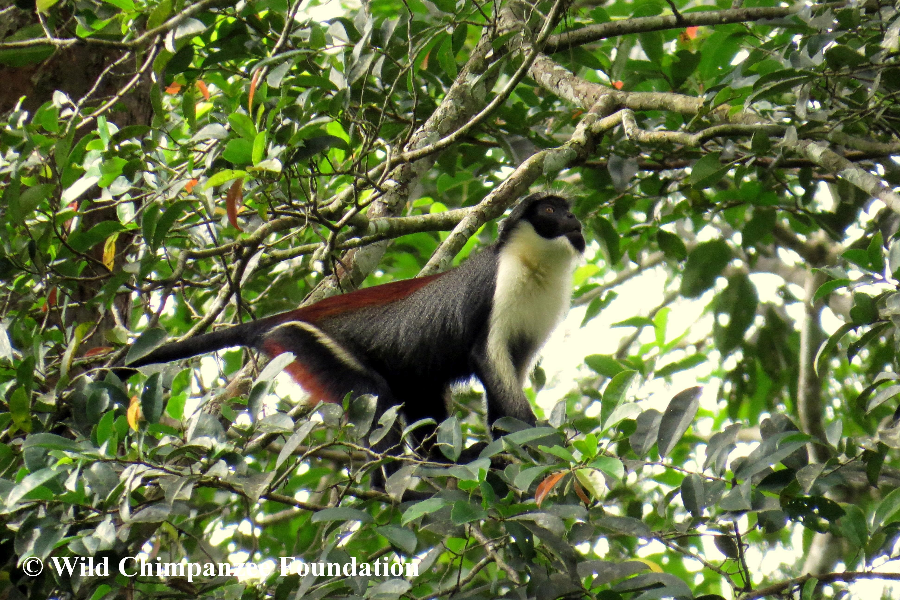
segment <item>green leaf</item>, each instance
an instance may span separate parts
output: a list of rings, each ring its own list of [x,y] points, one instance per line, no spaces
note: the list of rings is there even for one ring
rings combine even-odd
[[[866,271],[871,271],[870,257],[868,251],[858,248],[852,248],[842,253],[841,257],[848,261]]]
[[[615,292],[610,291],[602,296],[598,297],[592,299],[587,308],[580,327],[583,327],[594,318],[599,315],[602,310],[609,306],[614,299],[618,296]]]
[[[59,118],[59,107],[51,103],[45,103],[38,111],[35,115],[35,121],[39,122],[44,129],[50,132],[55,133],[59,132],[60,127]]]
[[[639,456],[646,456],[649,452],[653,445],[657,442],[660,424],[663,416],[660,412],[654,409],[648,409],[641,413],[636,420],[636,429],[629,438],[629,442],[633,451]]]
[[[326,77],[307,75],[299,75],[292,79],[294,83],[299,86],[319,89],[324,91],[337,92],[338,88],[335,84]],[[314,28],[314,31],[318,31],[318,28]]]
[[[252,161],[255,166],[262,161],[266,154],[267,140],[267,132],[264,130],[258,133],[254,139],[252,153]]]
[[[898,516],[896,513],[900,510],[900,487],[893,490],[879,502],[874,511],[873,526],[876,529],[891,522],[895,522]]]
[[[252,164],[253,151],[254,143],[242,138],[229,140],[221,156],[235,165],[243,165]]]
[[[892,385],[881,389],[871,398],[866,407],[866,413],[868,413],[875,409],[884,403],[900,394],[900,385]]]
[[[243,113],[231,113],[228,118],[229,123],[234,131],[245,140],[250,143],[254,142],[258,132],[251,118],[247,115]]]
[[[771,466],[777,464],[808,444],[811,439],[809,435],[793,432],[787,432],[765,440],[735,471],[735,478],[741,480],[747,480]]]
[[[457,75],[457,66],[455,56],[453,50],[453,41],[451,36],[447,35],[444,40],[440,45],[437,54],[438,60],[442,69],[451,80],[455,79]]]
[[[746,101],[748,105],[754,101],[771,97],[776,96],[789,91],[794,91],[800,88],[800,86],[817,78],[819,75],[813,72],[790,69],[780,69],[764,75],[759,78],[753,85],[753,91]]]
[[[302,441],[306,438],[316,425],[315,421],[306,421],[298,428],[293,433],[285,442],[276,460],[276,468],[280,467],[291,454],[295,451]]]
[[[610,326],[614,328],[625,327],[635,327],[639,329],[646,327],[654,327],[654,323],[650,318],[635,316],[613,324]]]
[[[573,454],[567,449],[557,445],[550,447],[542,445],[538,447],[541,451],[546,452],[573,464],[577,462]]]
[[[686,246],[680,236],[661,229],[659,229],[656,234],[657,244],[667,257],[674,260],[681,261],[688,257]]]
[[[761,156],[767,155],[771,150],[771,143],[768,133],[761,131],[756,131],[751,138],[751,149],[754,154]]]
[[[670,69],[668,69],[672,84],[673,89],[679,89],[697,69],[701,61],[702,55],[700,52],[692,52],[683,49],[677,51],[675,55],[676,60],[672,62]],[[731,90],[722,90],[727,94]]]
[[[641,538],[648,538],[652,536],[652,530],[644,523],[636,518],[624,516],[606,516],[598,519],[597,522],[598,526],[613,532]]]
[[[861,349],[865,347],[870,343],[881,338],[881,336],[894,327],[893,323],[887,322],[875,326],[865,333],[856,341],[850,344],[847,351],[847,358],[848,362],[852,362]]]
[[[589,221],[592,228],[602,242],[607,253],[610,264],[614,264],[618,263],[622,255],[620,247],[621,237],[618,232],[610,221],[603,217],[598,216]]]
[[[239,170],[225,169],[210,177],[204,185],[204,189],[207,189],[225,184],[239,178],[247,178],[247,172],[243,170]]]
[[[56,187],[52,184],[40,184],[28,188],[21,192],[15,202],[9,203],[9,217],[15,221],[23,221],[27,218],[31,218],[33,213],[37,207],[49,197]]]
[[[24,497],[39,486],[59,476],[63,472],[54,468],[45,468],[37,471],[26,476],[9,491],[5,501],[7,507],[12,507]]]
[[[704,363],[708,360],[707,356],[702,354],[696,353],[678,361],[666,364],[654,370],[654,378],[664,378],[679,372],[689,370]]]
[[[176,202],[168,207],[165,211],[159,218],[154,229],[152,242],[149,243],[152,249],[158,249],[162,244],[174,224],[183,213],[191,204],[187,202]]]
[[[585,457],[591,458],[597,455],[599,443],[596,436],[592,433],[588,433],[581,439],[572,440],[571,445]]]
[[[853,296],[853,306],[851,307],[850,314],[852,320],[857,326],[860,324],[873,323],[878,320],[879,316],[878,309],[875,298],[863,293],[855,293]]]
[[[825,54],[826,61],[831,68],[837,70],[847,67],[852,69],[870,63],[869,59],[854,50],[848,46],[840,44],[829,47]]]
[[[735,512],[750,510],[752,506],[750,499],[750,481],[746,481],[741,484],[734,487],[718,502],[718,506],[721,510]]]
[[[812,577],[804,582],[801,593],[801,596],[800,600],[812,600],[816,597],[815,590],[819,583],[819,579]]]
[[[149,354],[158,347],[166,340],[167,334],[165,330],[158,327],[146,329],[134,343],[127,354],[125,360],[126,365],[135,361]]]
[[[690,181],[693,186],[700,189],[710,187],[714,185],[726,175],[730,169],[730,165],[723,166],[720,161],[720,153],[713,152],[705,155],[693,165],[690,177]]]
[[[726,356],[743,344],[745,334],[754,321],[759,303],[757,291],[747,275],[743,273],[738,273],[729,278],[728,286],[719,296],[716,301],[716,315],[728,314],[728,323],[724,327],[720,325],[718,318],[714,324],[714,334],[717,345],[721,353]]]
[[[159,203],[147,203],[141,215],[141,231],[144,239],[149,245],[154,239],[154,234],[160,215],[161,208]]]
[[[376,527],[375,531],[386,538],[394,547],[410,556],[415,554],[418,542],[417,536],[414,532],[404,528],[388,525]]]
[[[699,400],[703,389],[698,386],[681,391],[671,399],[661,419],[657,441],[660,458],[668,455],[691,425],[699,407]]]
[[[441,423],[437,430],[437,444],[443,455],[455,462],[459,457],[462,451],[463,437],[460,422],[456,416],[452,416]]]
[[[857,548],[864,548],[868,544],[869,538],[866,516],[862,509],[858,506],[854,504],[846,504],[841,507],[845,510],[845,515],[838,520],[838,527],[841,535]]]
[[[361,439],[369,433],[374,420],[377,408],[377,398],[371,394],[363,394],[350,400],[350,405],[346,413],[348,423],[354,427],[352,437],[356,439]]]
[[[706,497],[703,479],[698,474],[689,474],[683,479],[681,487],[681,496],[685,508],[695,518],[700,518],[706,505]]]
[[[868,261],[873,272],[880,274],[884,272],[886,267],[884,253],[883,237],[879,230],[872,238],[867,249]]]
[[[54,53],[54,46],[47,44],[40,44],[30,47],[16,48],[0,51],[0,63],[12,67],[21,67],[39,63]],[[35,22],[33,24],[24,26],[5,38],[4,42],[31,40],[36,40],[45,36],[41,23]],[[59,0],[54,0],[51,4],[55,4]]]
[[[732,259],[732,253],[727,243],[720,239],[701,243],[696,246],[689,256],[685,265],[681,286],[681,294],[688,298],[697,298],[714,285],[716,280]]]
[[[76,353],[83,339],[94,326],[94,322],[81,323],[75,327],[70,338],[65,351],[63,357],[60,367],[60,376],[67,379],[69,370]]]
[[[646,55],[652,63],[658,65],[662,64],[663,55],[664,55],[662,34],[659,32],[648,32],[638,34],[641,47]]]
[[[620,459],[609,456],[600,456],[591,461],[588,466],[599,470],[617,480],[622,480],[626,476],[624,465]]]
[[[36,0],[35,6],[38,11],[43,13],[47,13],[49,9],[56,4],[60,0]]]
[[[847,323],[842,326],[823,343],[818,350],[815,362],[815,370],[817,375],[821,377],[825,370],[831,357],[839,342],[844,336],[852,330],[856,329],[858,325],[851,323]]]
[[[402,598],[408,597],[407,594],[414,584],[403,579],[396,578],[392,578],[377,584],[366,590],[366,598],[370,598],[373,600],[399,600]]]
[[[619,410],[624,406],[626,395],[629,388],[638,376],[637,371],[631,370],[626,370],[614,376],[604,389],[601,416],[603,430],[608,429],[630,415]],[[632,405],[637,410],[636,406]]]
[[[544,474],[552,468],[550,465],[542,465],[522,469],[516,476],[512,484],[517,488],[523,491],[528,491],[536,479]]]
[[[822,284],[816,291],[813,298],[813,302],[817,302],[828,295],[837,290],[846,287],[852,283],[852,281],[848,279],[836,279],[834,280],[828,281]]]
[[[86,232],[77,231],[69,237],[68,244],[75,250],[79,252],[85,252],[89,250],[104,241],[112,235],[125,230],[125,228],[119,221],[102,221]]]
[[[269,86],[276,89],[280,87],[285,76],[294,64],[290,61],[286,59],[283,63],[272,69],[268,75],[266,80]]]
[[[150,14],[147,20],[147,29],[151,30],[163,24],[169,17],[173,11],[173,4],[172,0],[161,0],[156,6]]]
[[[23,448],[34,447],[48,448],[50,449],[76,453],[82,452],[82,447],[78,442],[52,433],[38,433],[27,436],[23,444]]]
[[[609,65],[604,63],[593,53],[580,46],[576,46],[566,50],[567,55],[571,56],[571,59],[580,65],[596,71],[608,71]]]
[[[107,443],[112,439],[115,432],[114,426],[115,414],[111,411],[109,411],[104,413],[96,427],[96,440],[98,446],[102,446]],[[115,452],[114,444],[110,444],[107,448],[107,454],[114,454]]]
[[[896,280],[900,275],[900,240],[896,239],[893,239],[890,244],[888,255],[888,262],[890,273]]]
[[[504,47],[504,46],[512,37],[517,35],[521,35],[521,31],[512,31],[499,36],[491,40],[493,50],[498,50]]]
[[[9,401],[9,408],[14,425],[19,429],[26,432],[31,432],[31,401],[29,393],[22,387],[17,387],[11,395]]]
[[[611,355],[602,355],[597,354],[584,357],[584,361],[587,366],[604,377],[611,378],[626,370],[626,367],[623,365]]]
[[[480,505],[476,505],[462,500],[454,503],[451,513],[451,520],[456,525],[461,525],[475,521],[481,520],[486,518],[488,514]]]
[[[441,498],[432,498],[412,504],[403,513],[401,520],[401,525],[405,525],[414,520],[426,514],[432,513],[436,511],[440,508],[446,505],[446,501]]]
[[[358,521],[362,523],[373,523],[374,519],[369,513],[350,507],[338,506],[340,507],[327,508],[317,512],[310,518],[311,523],[315,523],[335,521]]]
[[[135,10],[135,6],[133,0],[102,0],[105,2],[121,9],[124,11],[131,12]]]
[[[146,381],[141,397],[141,410],[144,417],[149,423],[154,424],[158,422],[162,414],[163,408],[163,387],[160,373],[154,373]]]
[[[621,372],[614,376],[603,392],[603,398],[605,402],[610,402],[618,405],[624,401],[626,392],[638,375],[638,372],[633,370],[627,370]]]

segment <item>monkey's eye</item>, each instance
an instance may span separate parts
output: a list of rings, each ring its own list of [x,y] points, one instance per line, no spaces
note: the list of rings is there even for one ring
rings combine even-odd
[[[545,212],[549,214],[555,213],[554,212],[554,208],[550,206],[548,206],[545,208]]]

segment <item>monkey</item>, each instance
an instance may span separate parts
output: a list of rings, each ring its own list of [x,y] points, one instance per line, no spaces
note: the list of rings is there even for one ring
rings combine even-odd
[[[555,194],[537,193],[524,197],[500,225],[496,242],[457,267],[443,273],[374,286],[328,298],[311,305],[165,345],[130,363],[129,368],[182,359],[234,346],[253,347],[271,358],[290,351],[295,359],[284,369],[315,400],[340,403],[347,395],[376,395],[375,419],[391,407],[402,404],[402,413],[409,424],[428,417],[439,423],[447,418],[451,384],[477,378],[484,387],[488,431],[500,417],[512,417],[533,426],[537,420],[521,387],[539,351],[569,308],[573,269],[586,246],[581,224],[572,212],[569,201]],[[379,442],[382,448],[397,447],[400,435],[396,432]]]

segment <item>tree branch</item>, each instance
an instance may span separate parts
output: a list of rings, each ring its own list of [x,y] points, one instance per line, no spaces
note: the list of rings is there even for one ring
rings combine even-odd
[[[881,201],[894,212],[900,214],[900,195],[894,192],[879,179],[867,171],[831,150],[824,142],[816,142],[809,140],[800,140],[792,143],[784,141],[784,145],[807,157],[815,163]]]
[[[801,587],[807,580],[816,579],[821,583],[826,584],[837,582],[849,582],[859,580],[877,579],[895,581],[900,581],[900,574],[896,573],[864,572],[844,572],[840,573],[833,573],[815,576],[808,574],[755,590],[738,596],[737,600],[754,600],[761,598],[779,596],[796,587]]]
[[[800,10],[801,4],[794,7],[774,7],[724,10],[682,13],[678,16],[672,15],[664,15],[649,17],[629,18],[611,22],[588,25],[582,28],[550,36],[544,48],[545,54],[551,54],[605,39],[631,34],[674,29],[681,29],[691,26],[711,26],[782,18],[794,14]]]

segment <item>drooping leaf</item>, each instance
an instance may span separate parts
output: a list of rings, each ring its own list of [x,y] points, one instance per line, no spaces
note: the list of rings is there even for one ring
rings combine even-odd
[[[155,326],[144,331],[134,343],[127,354],[125,360],[126,365],[147,355],[161,345],[166,339],[167,335],[165,330]]]
[[[682,295],[689,298],[696,298],[714,285],[716,279],[730,262],[732,258],[731,250],[724,240],[715,240],[699,244],[695,247],[688,257],[682,278],[681,289]]]
[[[657,440],[660,456],[663,457],[668,455],[690,426],[699,407],[699,401],[702,391],[702,387],[693,387],[682,391],[675,395],[670,401],[660,420],[659,429]]]

